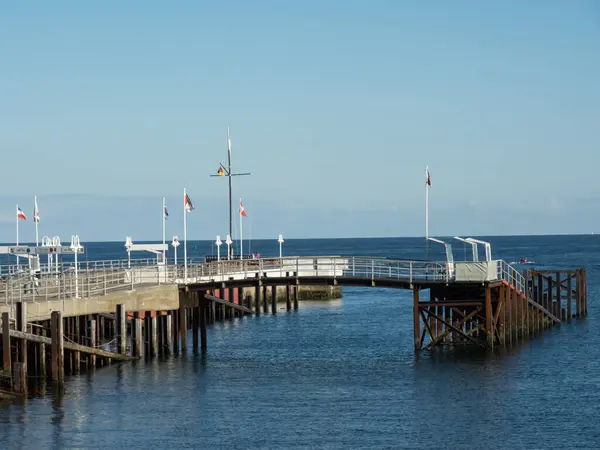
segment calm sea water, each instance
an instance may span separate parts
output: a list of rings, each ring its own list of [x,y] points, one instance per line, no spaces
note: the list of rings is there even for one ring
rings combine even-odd
[[[413,348],[410,292],[368,288],[343,288],[343,300],[327,303],[301,302],[299,311],[240,319],[208,329],[209,350],[205,356],[195,355],[190,347],[187,356],[114,365],[91,374],[68,378],[64,398],[47,393],[0,409],[0,449],[77,448],[329,449],[338,448],[483,448],[505,449],[559,448],[600,448],[600,328],[596,303],[600,262],[600,236],[492,237],[494,257],[513,261],[525,257],[538,263],[540,267],[571,268],[582,266],[588,267],[589,318],[563,325],[517,347],[493,353],[447,350],[415,355]],[[285,254],[373,255],[403,258],[425,258],[422,239],[351,239],[343,240],[288,240],[284,245]],[[88,244],[88,258],[123,258],[122,243]],[[264,255],[278,253],[277,242],[256,241],[252,249]],[[212,251],[210,243],[191,243],[191,256],[199,258]],[[455,259],[464,259],[464,246],[455,245]]]

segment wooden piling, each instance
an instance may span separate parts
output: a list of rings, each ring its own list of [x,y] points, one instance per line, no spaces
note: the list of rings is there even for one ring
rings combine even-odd
[[[185,353],[187,349],[187,332],[186,309],[185,304],[182,300],[183,293],[180,293],[179,321],[179,326],[181,345],[181,349],[182,353]]]
[[[151,343],[151,311],[146,311],[144,319],[144,331],[143,329],[144,337],[144,341],[145,345],[144,352],[146,358],[150,358],[152,356]]]
[[[140,312],[134,313],[132,336],[132,350],[133,356],[140,357],[142,356],[143,339],[142,324],[142,320],[140,317]]]
[[[177,355],[179,352],[179,315],[178,310],[173,310],[175,311],[171,311],[171,318],[172,324],[171,322],[172,340],[173,354]]]
[[[298,308],[298,302],[299,298],[298,285],[296,284],[293,289],[294,299],[294,310],[297,310]]]
[[[255,303],[255,311],[256,315],[260,315],[261,311],[261,290],[262,292],[260,281],[255,287],[255,293],[254,297]]]
[[[3,351],[3,368],[6,374],[12,379],[12,364],[11,349],[10,326],[10,316],[9,312],[2,312],[2,329]]]
[[[90,343],[89,345],[94,348],[98,345],[96,340],[97,334],[97,323],[95,319],[91,319],[89,327],[90,327],[89,331]],[[96,355],[92,354],[88,354],[88,369],[95,369],[96,365]]]
[[[155,316],[150,318],[150,340],[151,338],[150,347],[150,353],[151,357],[155,357],[157,354],[157,316]]]
[[[165,355],[171,355],[172,351],[172,312],[168,311],[164,319],[165,323],[164,338],[165,336]]]
[[[17,363],[12,369],[19,373],[15,373],[15,384],[18,378],[18,385],[14,386],[16,390],[23,393],[27,392],[28,361],[27,348],[27,339],[17,339],[17,357],[18,355]],[[28,332],[27,327],[27,303],[23,302],[16,302],[16,330],[23,332]]]
[[[494,333],[493,314],[491,298],[491,290],[488,284],[485,288],[485,303],[486,325],[486,340],[489,347],[493,349],[494,345]]]
[[[572,285],[573,276],[570,272],[567,277],[567,317],[570,322],[572,319],[573,314],[572,309],[572,290],[573,292]]]
[[[117,352],[120,354],[126,354],[126,334],[127,330],[126,325],[126,313],[125,308],[123,304],[117,304],[115,316],[117,337]]]
[[[292,307],[291,302],[291,287],[288,283],[286,286],[286,310],[289,311],[290,311]],[[290,276],[288,275],[290,274],[286,273],[286,277]]]
[[[52,379],[54,383],[60,386],[64,385],[64,348],[63,325],[62,311],[53,311],[51,314],[51,330],[52,348],[51,352],[52,368]]]
[[[414,346],[416,351],[420,350],[420,327],[419,304],[419,291],[417,288],[413,288],[413,312],[414,334]]]
[[[200,310],[199,306],[195,306],[191,308],[192,312],[192,333],[193,349],[196,350],[198,349],[199,341],[198,331],[199,331],[199,321]]]
[[[207,331],[206,318],[207,310],[205,306],[206,302],[203,295],[201,295],[199,301],[200,304],[198,309],[199,313],[200,331],[200,338],[201,350],[204,352],[207,348]]]
[[[276,314],[277,310],[277,285],[276,287],[275,285],[271,287],[271,310],[272,314]]]

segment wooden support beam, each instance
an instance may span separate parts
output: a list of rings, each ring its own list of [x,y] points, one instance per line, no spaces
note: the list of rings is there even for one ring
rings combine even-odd
[[[289,311],[290,311],[292,307],[291,298],[291,288],[290,284],[287,284],[286,287],[286,310]],[[289,273],[286,273],[286,278],[289,277]]]
[[[571,321],[573,313],[572,312],[572,296],[573,292],[572,285],[573,275],[571,272],[568,276],[567,281],[567,315],[568,321]]]
[[[64,349],[63,326],[62,311],[53,311],[51,314],[51,341],[52,378],[53,382],[60,386],[64,386]]]
[[[486,325],[486,330],[487,342],[488,346],[493,349],[494,345],[494,332],[493,313],[491,299],[491,290],[488,284],[485,288],[485,303]]]
[[[170,355],[172,352],[172,320],[173,316],[171,311],[168,311],[165,317],[165,355]]]
[[[298,310],[299,294],[298,289],[298,285],[296,284],[293,289],[294,301],[294,310]]]
[[[28,365],[27,342],[25,339],[22,338],[17,340],[17,354],[18,356],[17,363],[13,369],[19,373],[15,373],[15,384],[19,381],[18,385],[15,385],[15,388],[18,392],[27,393],[27,387]],[[27,333],[27,302],[16,302],[16,329],[21,332]]]
[[[206,307],[207,303],[205,296],[200,296],[199,301],[200,305],[198,309],[199,313],[200,325],[200,337],[201,351],[205,352],[207,349],[207,331],[206,316],[208,311]]]
[[[117,352],[121,354],[126,354],[126,334],[127,330],[126,325],[126,313],[125,308],[123,304],[116,304],[116,321],[117,343]]]
[[[192,344],[194,350],[197,350],[199,345],[199,337],[198,333],[199,329],[199,320],[200,310],[199,306],[195,306],[191,308],[192,318],[192,328],[191,326],[192,334]]]
[[[156,316],[150,318],[150,328],[151,326],[150,335],[150,351],[151,357],[155,357],[157,354],[157,316],[155,315]]]
[[[90,344],[89,344],[92,348],[96,348],[97,344],[96,338],[97,334],[97,324],[96,320],[92,318],[90,321],[89,330]],[[95,369],[96,365],[96,355],[91,353],[88,356],[88,369]]]
[[[277,310],[277,285],[276,287],[275,285],[271,287],[271,310],[272,314],[276,314]]]
[[[420,350],[420,341],[421,343],[420,336],[421,332],[420,331],[420,317],[419,313],[420,309],[419,302],[419,290],[415,288],[413,290],[413,314],[414,336],[414,346],[416,351]]]
[[[12,364],[11,349],[10,326],[10,316],[9,312],[2,312],[2,323],[3,345],[3,368],[6,374],[12,379]]]
[[[252,314],[252,310],[242,305],[240,305],[228,302],[227,300],[223,300],[217,297],[213,296],[209,294],[203,294],[203,296],[206,300],[210,301],[227,306],[229,308],[233,308],[241,312],[249,314]]]

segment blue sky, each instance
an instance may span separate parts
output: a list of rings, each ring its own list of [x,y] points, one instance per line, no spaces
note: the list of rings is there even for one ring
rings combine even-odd
[[[429,165],[431,174],[430,231],[432,235],[574,233],[599,232],[600,180],[597,173],[600,113],[600,9],[597,1],[361,1],[179,1],[80,2],[79,1],[0,2],[0,145],[3,171],[0,180],[0,241],[13,241],[16,202],[31,216],[34,194],[39,196],[41,234],[68,236],[78,232],[84,240],[161,239],[161,197],[167,196],[170,214],[168,235],[181,234],[182,188],[186,186],[197,208],[189,217],[189,237],[206,240],[227,232],[226,179],[210,178],[226,155],[226,127],[231,127],[234,170],[251,171],[253,176],[234,180],[234,198],[243,197],[253,238],[272,237],[281,232],[290,237],[374,236],[416,236],[424,234],[424,166]],[[21,224],[22,239],[34,232],[30,221]]]

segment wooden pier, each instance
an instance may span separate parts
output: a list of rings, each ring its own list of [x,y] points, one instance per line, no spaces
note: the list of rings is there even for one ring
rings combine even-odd
[[[70,290],[72,271],[59,275],[48,274],[35,281],[42,289],[41,295],[31,290],[31,280],[8,279],[5,284],[5,305],[0,307],[2,322],[0,334],[3,369],[0,373],[0,383],[19,392],[27,392],[28,377],[49,379],[60,388],[64,387],[65,376],[96,369],[114,362],[182,354],[187,351],[189,334],[193,351],[208,349],[207,328],[213,323],[256,314],[277,314],[282,302],[287,312],[298,309],[301,290],[312,287],[335,288],[342,286],[382,287],[412,291],[414,338],[414,348],[418,351],[442,346],[473,345],[492,349],[499,346],[509,346],[534,336],[543,330],[587,315],[586,269],[519,272],[503,261],[446,263],[426,261],[406,261],[359,257],[299,257],[287,259],[212,263],[187,267],[191,275],[188,279],[180,279],[179,268],[175,267],[172,274],[158,272],[155,284],[148,281],[152,267],[109,269],[103,273],[97,270],[82,272],[83,288]],[[82,298],[72,293],[85,292],[89,295]]]

